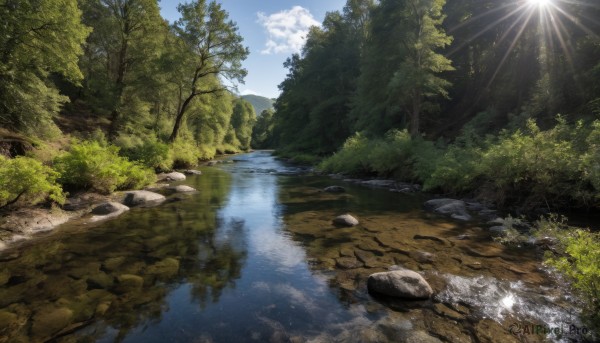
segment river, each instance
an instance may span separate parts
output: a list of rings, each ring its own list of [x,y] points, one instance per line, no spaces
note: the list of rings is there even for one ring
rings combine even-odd
[[[475,342],[564,341],[579,338],[569,328],[582,328],[574,301],[560,285],[560,281],[541,266],[542,255],[531,248],[508,248],[497,243],[476,223],[460,223],[422,211],[423,195],[407,195],[349,184],[323,176],[312,175],[275,159],[270,153],[261,151],[227,158],[228,163],[202,168],[202,174],[178,183],[195,187],[199,192],[188,195],[171,195],[164,204],[149,208],[134,208],[116,219],[100,223],[88,223],[86,219],[70,222],[23,245],[0,252],[0,342],[398,342]],[[396,265],[421,272],[436,292],[430,301],[407,301],[376,297],[367,293],[366,280],[370,273],[388,270]],[[349,211],[362,222],[355,228],[336,228],[330,223],[334,217]],[[348,191],[337,195],[321,191],[331,185],[344,186]],[[529,328],[561,329],[560,333],[530,332]]]

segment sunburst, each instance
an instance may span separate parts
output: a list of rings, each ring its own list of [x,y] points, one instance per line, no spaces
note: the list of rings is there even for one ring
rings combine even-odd
[[[558,43],[570,67],[574,69],[572,54],[574,48],[569,40],[569,32],[565,23],[569,22],[592,37],[599,39],[598,35],[585,24],[586,22],[597,28],[600,24],[596,18],[590,18],[584,13],[569,13],[568,9],[574,5],[584,8],[588,7],[599,8],[598,4],[584,0],[513,0],[470,19],[449,30],[450,32],[466,26],[475,21],[483,20],[499,11],[506,11],[506,14],[495,20],[451,50],[448,55],[450,56],[457,52],[488,31],[499,25],[507,25],[508,29],[503,33],[495,45],[499,46],[509,35],[513,38],[488,83],[488,88],[494,82],[519,40],[523,35],[526,29],[537,22],[542,46],[550,47],[555,45],[554,41]]]

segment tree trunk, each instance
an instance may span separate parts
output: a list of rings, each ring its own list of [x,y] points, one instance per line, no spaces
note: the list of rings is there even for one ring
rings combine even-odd
[[[413,96],[413,108],[410,115],[410,134],[413,139],[419,136],[420,124],[420,118],[421,100],[419,91],[415,91],[415,93]]]
[[[176,139],[184,116],[188,106],[195,95],[196,94],[192,93],[188,97],[184,102],[181,107],[181,108],[178,112],[173,129],[172,133],[169,139],[169,142],[174,142]]]

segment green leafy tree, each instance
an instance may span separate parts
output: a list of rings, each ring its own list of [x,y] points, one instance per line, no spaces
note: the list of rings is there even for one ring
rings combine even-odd
[[[241,66],[241,61],[245,59],[249,53],[248,49],[242,45],[243,38],[238,34],[237,25],[232,21],[228,21],[228,13],[222,9],[220,4],[214,1],[207,4],[205,0],[201,0],[179,5],[178,9],[182,18],[175,23],[174,28],[181,40],[186,52],[179,65],[189,76],[189,81],[185,89],[184,99],[178,109],[173,129],[169,139],[172,143],[177,137],[184,118],[193,100],[202,95],[221,93],[227,89],[221,83],[205,82],[207,78],[222,76],[230,80],[241,82],[247,73]]]
[[[252,104],[240,98],[235,100],[231,120],[231,124],[235,132],[237,139],[240,143],[240,148],[244,150],[250,149],[251,140],[253,127],[256,121],[256,116]]]
[[[75,0],[40,1],[32,0],[5,0],[0,3],[0,66],[0,125],[14,130],[27,131],[33,134],[40,134],[38,129],[43,126],[53,125],[51,119],[68,99],[60,95],[56,88],[48,78],[51,73],[55,73],[76,84],[82,80],[83,76],[78,67],[78,60],[83,51],[81,47],[91,30],[81,23],[81,13]]]
[[[253,129],[252,134],[252,147],[259,149],[262,149],[272,147],[273,132],[274,126],[274,110],[268,109],[262,112],[258,117]]]
[[[436,96],[447,96],[450,83],[437,75],[443,72],[452,70],[451,61],[442,55],[437,50],[450,44],[452,40],[440,27],[445,17],[441,12],[446,0],[405,0],[396,15],[400,23],[398,28],[401,32],[397,44],[401,44],[402,61],[390,82],[391,92],[399,96],[401,105],[409,115],[409,129],[411,136],[415,137],[419,135],[421,114],[425,111],[432,109],[436,104],[428,100]]]

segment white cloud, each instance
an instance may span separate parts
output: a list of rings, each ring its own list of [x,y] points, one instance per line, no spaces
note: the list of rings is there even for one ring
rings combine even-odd
[[[258,13],[258,22],[267,30],[268,38],[265,49],[260,52],[263,54],[285,53],[294,52],[299,52],[306,41],[306,37],[311,26],[320,26],[319,22],[316,21],[308,9],[299,6],[295,6],[291,9],[267,15],[261,12]]]

